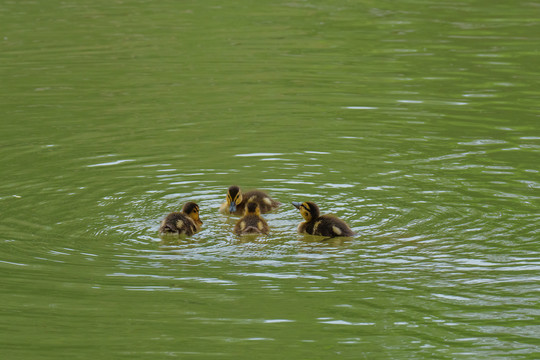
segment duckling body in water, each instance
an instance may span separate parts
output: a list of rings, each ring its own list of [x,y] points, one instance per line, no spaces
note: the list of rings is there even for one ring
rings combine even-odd
[[[249,201],[258,204],[261,213],[267,213],[279,207],[280,203],[269,197],[265,192],[258,190],[254,190],[242,193],[239,187],[235,185],[229,187],[227,194],[226,202],[222,204],[219,211],[225,214],[244,215],[246,205]]]
[[[203,223],[199,217],[199,206],[193,202],[186,202],[180,212],[171,212],[162,222],[159,231],[162,234],[177,234],[181,235],[184,234],[189,236],[194,234],[200,230]]]
[[[234,233],[238,235],[253,234],[268,234],[269,230],[269,227],[265,219],[260,216],[260,209],[258,204],[254,202],[248,202],[245,208],[245,212],[243,217],[237,221],[234,229]]]
[[[317,235],[329,237],[336,237],[341,236],[350,237],[356,235],[344,221],[332,215],[320,215],[320,211],[318,207],[315,203],[309,201],[304,203],[296,202],[291,202],[295,207],[300,210],[302,217],[306,220],[298,225],[298,233],[306,233],[312,235]]]

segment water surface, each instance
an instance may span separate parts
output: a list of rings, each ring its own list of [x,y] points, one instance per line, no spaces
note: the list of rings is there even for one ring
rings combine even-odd
[[[538,126],[538,3],[470,1],[446,2],[409,0],[397,3],[306,1],[256,4],[244,1],[227,4],[215,1],[7,2],[0,5],[0,102],[2,141],[0,152],[0,246],[2,350],[5,359],[112,358],[258,358],[443,359],[537,359],[540,355],[539,299],[539,174],[540,132]],[[266,190],[284,205],[266,217],[273,231],[267,237],[239,238],[231,233],[236,219],[217,214],[230,184]],[[359,234],[356,238],[328,240],[295,234],[301,217],[290,201],[316,201],[323,212],[339,215]],[[160,238],[157,233],[160,219],[190,199],[200,204],[204,230],[190,238]]]

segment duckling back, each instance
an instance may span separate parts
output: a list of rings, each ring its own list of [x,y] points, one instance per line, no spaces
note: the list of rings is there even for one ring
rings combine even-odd
[[[267,213],[279,207],[280,203],[277,201],[269,197],[265,192],[258,190],[247,191],[244,195],[244,199],[243,203],[246,204],[250,202],[254,202],[258,204],[261,213]]]
[[[203,223],[200,219],[199,214],[199,206],[195,203],[190,201],[184,204],[181,212],[172,212],[163,220],[159,229],[160,233],[170,233],[179,234],[192,235],[199,231]]]
[[[169,233],[170,234],[188,235],[189,236],[194,234],[198,231],[198,227],[195,223],[192,218],[185,214],[181,212],[171,212],[162,222],[159,231],[160,233],[165,234]]]
[[[268,229],[263,224],[262,226],[260,222],[256,222],[258,223],[254,225],[248,225],[244,222],[239,226],[235,226],[234,232],[238,235],[257,234],[262,234],[267,235],[268,233]]]
[[[234,229],[234,233],[238,235],[249,234],[268,234],[269,230],[269,227],[267,223],[260,215],[259,205],[254,202],[249,202],[246,207],[245,214],[236,224]]]
[[[298,209],[299,209],[302,216],[306,221],[299,224],[298,229],[298,233],[305,233],[313,235],[318,235],[328,237],[334,237],[343,236],[348,237],[356,235],[344,221],[332,215],[320,215],[320,211],[317,205],[312,202],[308,201],[303,203],[295,202],[291,203]]]
[[[340,236],[349,237],[356,235],[343,220],[331,215],[323,215],[309,222],[302,223],[303,229],[299,228],[299,232],[305,232],[312,235],[318,235],[328,237],[336,237]]]

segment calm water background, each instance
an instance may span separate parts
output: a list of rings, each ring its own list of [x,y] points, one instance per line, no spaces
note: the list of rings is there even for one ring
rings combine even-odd
[[[2,359],[161,359],[176,358],[283,359],[536,359],[540,357],[540,300],[539,203],[540,3],[533,1],[268,1],[51,1],[0,2],[0,112],[1,116],[0,181],[0,350]],[[285,205],[266,217],[273,230],[268,237],[242,239],[230,234],[235,220],[216,213],[230,184],[265,189]],[[295,233],[301,217],[289,201],[316,200],[324,213],[333,212],[348,221],[359,237],[322,242]],[[204,230],[190,239],[159,239],[157,230],[160,219],[189,199],[200,203]]]

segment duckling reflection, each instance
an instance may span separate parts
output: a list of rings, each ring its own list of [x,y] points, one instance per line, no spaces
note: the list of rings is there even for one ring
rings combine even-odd
[[[254,190],[243,193],[238,186],[234,185],[229,187],[226,198],[226,202],[222,204],[219,211],[225,214],[244,215],[246,204],[249,202],[253,202],[258,204],[261,213],[267,213],[279,207],[280,203],[277,201],[269,197],[265,192],[258,190]]]
[[[186,202],[180,212],[171,212],[162,222],[159,231],[162,234],[173,234],[186,235],[190,236],[200,231],[202,223],[199,217],[199,206],[193,202]]]
[[[318,235],[331,238],[340,236],[349,237],[356,235],[344,221],[332,215],[320,215],[319,207],[314,203],[310,201],[301,203],[299,202],[291,202],[298,209],[299,209],[302,216],[305,220],[298,225],[298,232],[313,235]]]
[[[245,212],[243,217],[237,221],[234,229],[234,233],[238,235],[255,234],[265,234],[265,235],[269,233],[269,227],[266,221],[260,215],[260,209],[258,204],[254,202],[248,202],[245,208]]]

